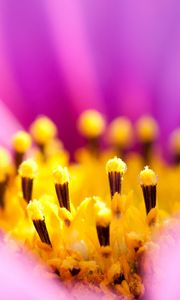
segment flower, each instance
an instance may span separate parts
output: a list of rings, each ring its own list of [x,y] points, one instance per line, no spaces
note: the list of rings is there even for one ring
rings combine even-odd
[[[168,165],[155,150],[155,141],[154,134],[158,129],[158,125],[153,118],[150,123],[147,121],[145,132],[151,122],[156,125],[151,130],[151,140],[137,136],[143,153],[132,152],[127,149],[120,149],[112,142],[107,149],[102,149],[100,141],[106,125],[103,121],[103,131],[98,131],[102,123],[97,122],[97,118],[102,121],[103,117],[98,113],[90,111],[84,112],[80,119],[93,116],[90,122],[93,133],[93,138],[88,131],[81,130],[81,125],[84,129],[84,122],[77,122],[78,130],[86,138],[86,145],[76,151],[76,161],[71,162],[62,142],[57,137],[56,125],[47,117],[38,117],[30,127],[30,132],[17,132],[12,139],[12,155],[3,147],[0,152],[0,200],[1,228],[4,232],[4,240],[11,241],[18,240],[17,252],[32,252],[38,260],[37,265],[46,264],[48,274],[61,281],[63,285],[71,294],[79,296],[82,292],[89,295],[97,294],[112,298],[118,295],[124,299],[130,299],[143,296],[147,289],[142,270],[148,275],[146,259],[154,234],[162,236],[167,222],[174,219],[173,212],[179,212],[179,194],[177,181],[179,174],[179,161],[175,159],[172,165]],[[145,118],[142,122],[138,121],[138,126],[132,127],[132,140],[135,140],[134,130],[143,131]],[[174,158],[176,158],[179,148],[174,148]],[[117,157],[119,152],[123,152],[123,159]],[[94,135],[94,128],[97,128],[98,135]],[[119,130],[124,130],[124,122],[123,126],[119,126]],[[169,203],[163,199],[172,199]],[[125,122],[123,118],[117,121]],[[155,246],[158,246],[158,242],[154,242]]]
[[[153,236],[158,233],[163,237],[166,223],[175,219],[179,208],[179,166],[180,158],[179,128],[170,137],[172,164],[168,164],[156,147],[156,141],[161,141],[161,151],[165,149],[170,132],[179,124],[179,87],[178,83],[179,37],[178,30],[171,34],[173,26],[179,22],[178,13],[179,3],[166,0],[166,5],[161,1],[131,4],[127,2],[109,3],[105,0],[102,5],[85,2],[56,2],[48,0],[43,3],[32,2],[28,5],[21,1],[15,5],[2,0],[0,4],[2,17],[0,28],[0,95],[4,102],[0,101],[0,113],[2,129],[0,136],[3,145],[10,149],[0,147],[0,227],[4,233],[4,239],[9,241],[18,240],[17,252],[30,252],[48,267],[48,273],[61,280],[64,286],[74,294],[81,294],[84,289],[91,295],[91,290],[97,291],[103,296],[112,298],[118,296],[125,299],[137,298],[146,295],[147,287],[142,272],[148,264],[144,258],[149,250],[149,244],[158,247],[158,242],[153,242]],[[85,146],[75,151],[80,144],[81,139],[75,125],[78,117],[77,128],[83,137]],[[104,136],[108,146],[102,150],[101,141]],[[74,162],[64,144],[74,155]],[[11,111],[15,117],[11,123]],[[140,152],[136,151],[139,146]]]

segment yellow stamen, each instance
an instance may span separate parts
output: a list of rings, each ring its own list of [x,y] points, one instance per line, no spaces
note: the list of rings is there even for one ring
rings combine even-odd
[[[69,183],[70,178],[69,177],[69,173],[67,168],[66,167],[58,166],[53,170],[54,183],[55,182],[57,184],[59,184],[63,185],[65,183]]]
[[[138,121],[136,125],[137,134],[140,141],[143,142],[150,142],[154,141],[157,137],[159,133],[159,129],[157,123],[152,117],[148,116],[144,117],[141,117]]]
[[[106,165],[106,169],[107,173],[114,172],[120,173],[123,176],[127,169],[127,166],[125,162],[122,159],[115,157],[109,160],[108,161]]]
[[[94,110],[86,110],[88,111],[84,111],[80,116],[78,122],[78,128],[81,134],[86,137],[89,138],[95,138],[99,136],[104,132],[105,128],[105,120],[104,118],[98,111]]]
[[[38,200],[33,200],[28,204],[27,209],[29,216],[33,222],[35,228],[42,242],[52,247],[51,243],[47,229],[44,216],[43,213],[43,208],[41,204]]]
[[[145,202],[146,209],[146,213],[148,214],[150,210],[156,206],[156,193],[157,177],[154,171],[148,168],[150,167],[146,166],[144,170],[140,172],[140,181],[142,189]]]
[[[67,168],[65,167],[58,166],[58,167],[54,169],[53,173],[55,184],[55,188],[60,207],[64,207],[70,211],[70,207],[69,192],[69,173]]]
[[[109,126],[109,130],[108,134],[109,138],[109,141],[112,145],[121,147],[125,148],[129,147],[132,143],[133,136],[133,132],[132,125],[128,118],[124,117],[119,117],[112,121],[112,122]]]
[[[13,147],[16,152],[20,153],[24,153],[30,148],[31,144],[31,138],[29,134],[27,132],[23,131],[19,131],[13,136],[12,143]]]
[[[101,247],[104,246],[104,247],[109,246],[110,242],[110,230],[111,214],[111,210],[108,208],[105,207],[98,212],[97,211],[96,222],[96,228],[99,241],[99,243]]]
[[[37,174],[37,165],[35,161],[31,159],[29,159],[25,161],[20,165],[19,170],[19,172],[20,176],[24,178],[28,178],[33,179]]]
[[[143,169],[140,173],[140,181],[141,185],[148,186],[152,185],[156,185],[157,183],[157,176],[154,171],[147,166],[145,166],[144,171]]]
[[[43,208],[41,204],[38,200],[35,199],[30,201],[27,207],[28,214],[31,220],[44,220],[43,212]]]
[[[21,183],[23,195],[23,197],[28,204],[31,199],[32,199],[33,181],[35,177],[37,174],[37,166],[36,162],[31,159],[28,159],[21,164],[19,168],[19,173],[21,177]]]
[[[106,169],[108,176],[110,189],[111,197],[112,199],[116,192],[120,194],[121,192],[121,187],[124,173],[126,172],[127,167],[124,161],[119,158],[115,157],[112,159],[108,160],[107,164],[106,165]]]
[[[112,216],[111,214],[111,210],[109,208],[105,207],[103,208],[99,211],[97,212],[96,217],[96,224],[100,226],[105,227],[109,225],[111,221]]]
[[[57,129],[55,125],[48,117],[42,116],[43,117],[38,117],[32,124],[30,128],[30,131],[35,142],[39,145],[44,145],[48,143],[49,141],[55,137],[57,133]]]

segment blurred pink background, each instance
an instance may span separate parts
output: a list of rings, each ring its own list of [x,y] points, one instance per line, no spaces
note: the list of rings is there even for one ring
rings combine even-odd
[[[162,132],[161,138],[162,142],[176,125],[180,125],[180,86],[179,82],[180,74],[180,2],[176,0],[149,0],[145,1],[115,0],[60,0],[30,0],[0,0],[0,98],[26,128],[38,113],[48,114],[59,125],[60,135],[69,149],[74,149],[80,143],[74,123],[81,110],[88,108],[96,108],[106,115],[108,120],[120,114],[128,115],[134,122],[142,113],[150,113],[159,120]]]

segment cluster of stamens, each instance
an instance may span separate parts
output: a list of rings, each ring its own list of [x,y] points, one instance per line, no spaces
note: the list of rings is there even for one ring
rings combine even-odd
[[[46,117],[40,117],[30,126],[30,133],[23,131],[18,132],[12,139],[13,159],[5,148],[0,148],[0,213],[5,216],[4,212],[12,205],[13,209],[19,206],[18,217],[24,218],[22,222],[12,221],[13,227],[22,225],[28,230],[24,243],[35,249],[39,249],[38,253],[54,271],[59,276],[65,281],[69,276],[94,283],[98,282],[99,286],[111,286],[118,293],[130,299],[132,295],[138,297],[142,294],[142,281],[138,273],[140,257],[145,249],[144,245],[150,238],[151,233],[159,222],[157,215],[157,176],[153,169],[162,170],[163,168],[156,169],[153,159],[154,144],[160,132],[155,121],[149,117],[142,117],[135,126],[139,144],[142,152],[142,156],[131,156],[127,154],[134,141],[132,124],[127,118],[121,117],[111,122],[108,131],[107,140],[111,147],[100,152],[100,138],[104,132],[106,123],[102,115],[95,111],[89,110],[81,115],[78,124],[79,130],[86,140],[87,144],[79,153],[77,161],[73,163],[68,163],[65,148],[60,149],[60,142],[57,136],[57,129],[54,123]],[[131,193],[124,193],[124,180],[130,186],[132,182],[132,175],[134,181],[138,178],[138,174],[129,174],[129,164],[135,163],[139,173],[140,185],[132,184],[135,196],[139,203],[144,202],[143,206],[137,205],[133,202]],[[171,148],[176,166],[180,164],[180,133],[177,129],[173,134],[171,140]],[[8,228],[9,232],[13,232],[12,228]],[[89,189],[91,184],[93,192]]]

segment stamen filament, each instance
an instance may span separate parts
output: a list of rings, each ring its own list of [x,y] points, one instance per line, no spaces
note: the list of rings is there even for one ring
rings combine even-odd
[[[150,211],[150,210],[156,206],[156,191],[157,177],[154,171],[148,168],[150,167],[146,166],[144,170],[140,172],[140,176],[141,186],[143,193],[145,203],[146,211],[147,215]]]
[[[47,229],[45,221],[45,216],[44,218],[42,206],[40,202],[36,200],[32,200],[34,201],[30,201],[27,207],[28,213],[33,222],[35,228],[42,242],[52,246],[51,243]]]
[[[98,225],[96,225],[96,228],[97,232],[100,245],[101,246],[109,246],[110,242],[110,228],[109,223],[106,227]]]
[[[68,210],[70,211],[70,206],[69,189],[69,173],[67,169],[60,166],[59,166],[55,169],[54,169],[53,173],[55,184],[55,188],[56,192],[60,207],[64,207]]]
[[[42,242],[47,244],[51,246],[52,246],[50,240],[48,232],[46,227],[45,220],[33,220],[33,223],[36,230]]]
[[[100,246],[102,247],[109,246],[110,244],[110,229],[111,215],[111,211],[109,208],[103,207],[98,213],[97,211],[96,222],[96,229]]]
[[[22,177],[21,182],[23,197],[26,201],[28,204],[29,202],[32,198],[33,183],[33,179],[29,178]]]
[[[106,169],[108,176],[110,188],[111,197],[112,199],[114,195],[117,191],[118,194],[121,194],[121,188],[122,184],[123,176],[126,171],[127,167],[125,163],[120,158],[114,157],[114,158],[109,160],[106,165]]]
[[[150,163],[152,152],[153,146],[153,142],[149,141],[145,141],[147,142],[142,142],[142,154],[144,161],[144,163],[148,164],[149,163]]]
[[[60,207],[64,207],[68,210],[70,211],[70,207],[69,192],[69,188],[68,183],[64,183],[63,185],[59,184],[56,183],[55,186],[57,196],[60,206]]]
[[[139,140],[141,144],[142,149],[142,153],[144,160],[144,161],[146,164],[150,163],[153,146],[153,144],[155,141],[159,133],[159,129],[157,123],[152,117],[148,116],[144,116],[139,119],[136,125],[137,133]]]
[[[113,197],[116,192],[120,194],[121,192],[121,177],[120,173],[114,172],[109,172],[108,174],[110,189],[111,194],[111,198],[113,198]]]
[[[154,185],[150,185],[152,186],[142,186],[142,189],[145,202],[146,209],[146,213],[148,214],[150,210],[156,206],[156,186]]]
[[[19,171],[19,173],[21,177],[21,182],[23,197],[28,204],[31,199],[32,199],[32,195],[34,178],[36,176],[37,170],[37,165],[35,162],[35,161],[29,159],[29,160],[24,161],[20,166]]]

